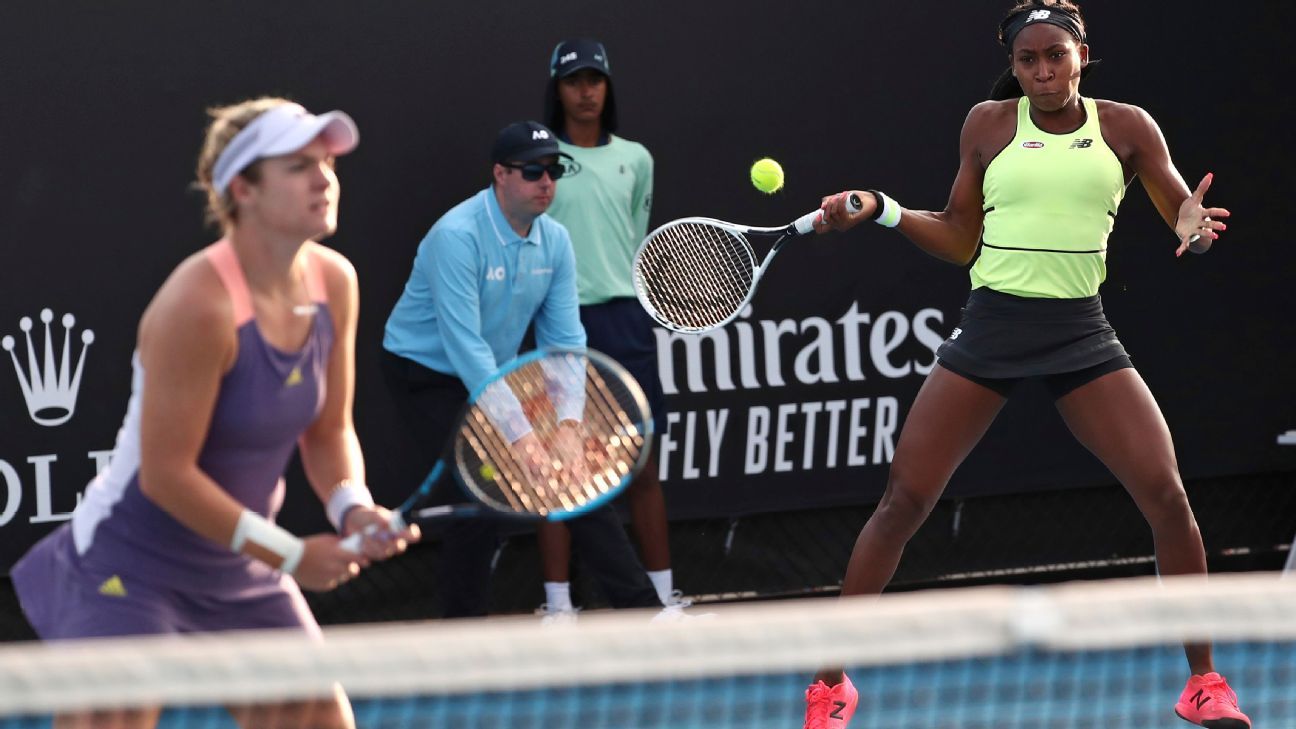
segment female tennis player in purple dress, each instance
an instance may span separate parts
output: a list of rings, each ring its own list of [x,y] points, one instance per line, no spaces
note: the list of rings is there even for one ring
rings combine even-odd
[[[1175,167],[1157,124],[1142,108],[1080,96],[1079,85],[1090,58],[1085,25],[1076,4],[1067,0],[1019,0],[1000,24],[999,35],[1011,62],[988,99],[967,114],[960,145],[961,164],[944,212],[910,211],[881,193],[853,191],[866,201],[861,212],[848,212],[845,192],[824,199],[825,219],[835,229],[846,229],[868,218],[898,230],[932,256],[965,266],[981,251],[970,271],[973,289],[958,328],[937,351],[938,361],[916,397],[899,439],[882,500],[857,539],[843,583],[843,595],[879,593],[892,577],[905,545],[934,506],[953,472],[984,434],[1018,381],[1038,378],[1051,393],[1070,430],[1127,488],[1152,530],[1160,575],[1205,574],[1207,563],[1200,532],[1182,484],[1169,429],[1155,401],[1104,316],[1098,290],[1105,276],[1106,244],[1127,186],[1137,177],[1179,242],[1175,253],[1205,250],[1225,228],[1226,209],[1203,206],[1211,175],[1191,191]],[[1186,645],[1190,676],[1174,710],[1183,719],[1211,729],[1248,729],[1251,724],[1224,678],[1215,672],[1210,644]],[[841,670],[822,671],[807,692],[806,729],[839,729],[847,725],[860,696]]]
[[[358,296],[355,271],[343,256],[315,242],[336,230],[339,185],[333,159],[354,149],[359,137],[352,119],[338,111],[317,116],[284,99],[262,98],[214,110],[196,173],[208,197],[210,219],[222,226],[224,237],[181,263],[156,294],[139,323],[130,400],[109,467],[92,481],[70,522],[43,539],[15,566],[12,575],[25,614],[43,640],[290,627],[318,636],[319,629],[299,589],[328,590],[347,580],[370,562],[400,553],[417,532],[367,538],[359,554],[343,549],[335,533],[299,538],[273,523],[284,497],[283,473],[296,446],[307,475],[334,525],[344,534],[387,523],[387,510],[375,507],[364,482],[364,464],[351,417]],[[243,726],[353,726],[349,704],[339,689],[333,699],[287,705],[229,707]],[[158,708],[132,711],[123,724],[148,727],[157,723]],[[86,717],[63,717],[59,722],[75,725]]]

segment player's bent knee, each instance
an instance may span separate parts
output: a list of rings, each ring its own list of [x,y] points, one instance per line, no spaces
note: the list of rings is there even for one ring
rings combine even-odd
[[[1138,500],[1143,516],[1154,529],[1184,525],[1196,526],[1195,519],[1185,490],[1177,479],[1171,479]]]
[[[911,534],[923,523],[934,507],[938,498],[938,494],[932,495],[920,490],[906,487],[901,483],[893,480],[888,485],[882,499],[879,503],[873,517],[882,526],[889,530]]]

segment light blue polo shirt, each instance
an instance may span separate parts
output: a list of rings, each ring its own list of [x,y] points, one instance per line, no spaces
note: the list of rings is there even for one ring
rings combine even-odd
[[[534,320],[537,346],[584,348],[586,339],[579,317],[575,262],[568,230],[544,213],[533,222],[527,238],[520,238],[507,222],[490,186],[446,212],[432,227],[419,244],[410,277],[386,324],[383,345],[386,350],[441,373],[458,376],[472,393],[500,366],[516,356],[528,325]]]

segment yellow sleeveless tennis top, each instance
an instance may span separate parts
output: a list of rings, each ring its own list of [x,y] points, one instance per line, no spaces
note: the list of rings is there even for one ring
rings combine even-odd
[[[983,190],[985,215],[981,254],[970,272],[972,288],[987,287],[1005,293],[1034,298],[1081,298],[1095,295],[1106,275],[1105,261],[1108,238],[1126,188],[1121,163],[1102,137],[1095,100],[1082,97],[1087,121],[1076,131],[1060,135],[1043,132],[1031,122],[1028,97],[1019,100],[1016,133],[1011,143],[992,160],[984,175]]]

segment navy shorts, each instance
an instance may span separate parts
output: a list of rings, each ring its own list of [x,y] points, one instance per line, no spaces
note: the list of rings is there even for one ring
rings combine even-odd
[[[653,415],[654,431],[659,437],[666,430],[666,403],[659,376],[656,341],[653,321],[635,298],[615,298],[604,303],[580,306],[580,317],[586,333],[588,347],[607,355],[625,367],[640,385],[646,396]]]

